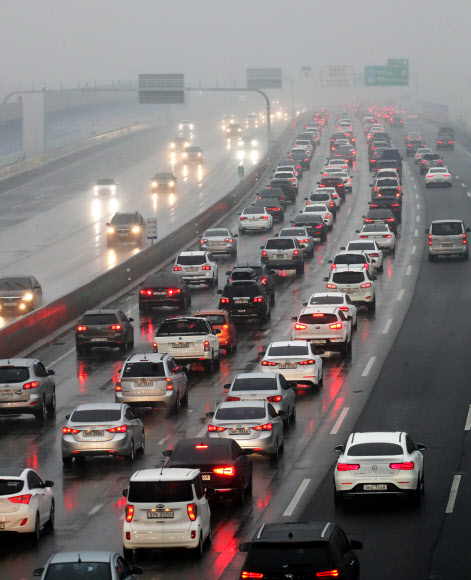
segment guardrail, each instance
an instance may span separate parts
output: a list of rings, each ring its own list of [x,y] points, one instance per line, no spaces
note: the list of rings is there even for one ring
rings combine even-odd
[[[12,357],[45,339],[60,329],[69,325],[89,309],[109,299],[118,292],[137,284],[138,280],[184,246],[189,244],[203,231],[225,216],[241,202],[243,198],[252,193],[255,185],[270,166],[272,159],[277,159],[281,152],[285,150],[288,141],[295,133],[297,122],[292,122],[270,148],[267,154],[241,182],[226,195],[201,214],[153,245],[118,265],[97,278],[49,304],[23,317],[0,330],[0,358]]]

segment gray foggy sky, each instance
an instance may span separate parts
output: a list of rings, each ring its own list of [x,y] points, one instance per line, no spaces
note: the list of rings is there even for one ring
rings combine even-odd
[[[464,0],[398,0],[394,2],[382,0],[231,0],[80,0],[74,3],[67,0],[3,0],[0,27],[2,87],[16,87],[47,82],[48,86],[61,81],[123,79],[136,81],[138,72],[184,72],[187,80],[244,79],[246,66],[282,66],[285,74],[293,76],[302,64],[312,65],[316,72],[321,65],[355,65],[359,73],[366,64],[383,64],[387,58],[410,57],[412,71],[424,73],[433,68],[443,71],[461,70],[460,60],[452,55],[469,53],[471,42],[469,35],[471,3]]]

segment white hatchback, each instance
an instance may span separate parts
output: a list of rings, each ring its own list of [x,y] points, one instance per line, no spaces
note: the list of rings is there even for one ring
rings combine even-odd
[[[316,352],[314,345],[307,341],[295,340],[297,341],[291,341],[271,342],[264,354],[261,363],[261,372],[280,372],[287,381],[295,382],[299,385],[305,385],[322,386],[323,382],[323,372],[322,359]]]
[[[365,306],[369,312],[375,312],[376,306],[375,284],[376,276],[371,276],[368,270],[363,269],[359,270],[354,268],[342,267],[334,270],[330,272],[330,276],[324,278],[328,291],[333,292],[340,292],[348,294],[353,303]]]

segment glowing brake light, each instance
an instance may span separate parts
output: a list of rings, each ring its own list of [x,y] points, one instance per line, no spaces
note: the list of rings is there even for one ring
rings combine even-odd
[[[217,426],[210,424],[208,424],[208,432],[222,432],[226,430],[226,428],[225,427]]]
[[[78,326],[77,330],[81,332],[84,331],[85,331],[89,328],[86,326],[85,326],[82,325]]]
[[[331,329],[341,329],[342,327],[342,323],[340,322],[336,322],[338,323],[330,324],[329,327]]]
[[[197,504],[193,503],[187,505],[187,510],[189,518],[191,521],[195,521],[197,517]]]
[[[466,245],[467,243],[466,235],[467,234],[463,233],[463,245]]]
[[[226,400],[227,402],[236,401],[240,401],[240,397],[230,396],[228,396]]]
[[[295,324],[295,329],[298,330],[303,330],[307,328],[307,325],[298,323]]]
[[[263,250],[262,252],[262,256],[266,257],[268,255],[266,250]]]
[[[241,216],[240,219],[240,221],[246,220],[247,218],[243,216]]]
[[[254,430],[261,431],[271,431],[273,427],[273,424],[269,423],[266,424],[253,427]]]
[[[132,505],[126,505],[125,510],[125,514],[126,522],[131,522],[133,517],[134,511],[134,506]]]
[[[228,304],[230,301],[230,299],[226,297],[222,297],[220,300],[221,303],[224,304]]]
[[[413,470],[414,468],[414,462],[402,462],[400,463],[390,463],[389,467],[394,470]]]
[[[172,295],[177,294],[181,293],[181,289],[168,289],[167,292],[168,296],[174,296]]]
[[[329,283],[328,285],[327,283],[327,288],[332,289],[337,289],[337,286],[334,284]]]
[[[360,469],[360,465],[358,464],[352,464],[342,463],[338,463],[337,466],[337,470],[340,471],[351,471]]]
[[[174,271],[181,271],[182,269],[182,267],[180,266],[174,266]]]
[[[153,295],[153,291],[149,289],[141,289],[140,292],[141,295],[146,295],[150,296]]]
[[[371,287],[371,283],[368,282],[368,283],[361,284],[361,288],[367,288]]]
[[[63,427],[63,434],[76,434],[80,432],[80,430],[76,429],[69,428],[67,427]]]
[[[202,244],[206,243],[209,241],[206,239],[201,239],[200,242]]]
[[[339,576],[339,572],[336,568],[331,570],[319,572],[316,572],[316,577],[323,578],[336,578]]]
[[[36,388],[40,386],[41,384],[41,382],[37,381],[32,381],[34,382],[29,382],[24,384],[23,386],[23,390],[27,390]]]
[[[267,401],[272,403],[275,402],[280,402],[282,401],[282,397],[281,395],[277,395],[275,396],[271,396],[267,397]]]
[[[126,425],[123,425],[116,427],[105,430],[110,433],[117,433],[115,432],[123,433],[127,431],[127,427]]]
[[[276,366],[277,364],[276,362],[263,360],[261,364],[263,365],[261,366]]]
[[[226,238],[225,237],[224,242],[228,243],[232,243],[233,241],[233,239],[231,238]]]
[[[257,296],[253,298],[254,303],[262,303],[263,301],[263,297],[261,296]]]
[[[348,312],[348,307],[344,306],[341,306],[338,308],[344,312]]]
[[[242,571],[241,576],[242,579],[262,579],[264,578],[264,574],[262,573],[246,571]]]
[[[209,352],[210,350],[210,344],[208,340],[207,339],[204,343],[204,350],[205,352]]]
[[[30,501],[32,497],[32,494],[24,494],[22,495],[10,497],[8,498],[10,502],[14,503],[29,504]]]
[[[310,365],[315,364],[315,360],[313,359],[308,359],[310,360],[300,361],[296,364],[303,365]]]
[[[121,325],[117,324],[115,325],[111,325],[110,328],[112,330],[121,330]]]
[[[221,467],[219,468],[213,468],[213,472],[216,474],[221,475],[225,475],[234,476],[236,472],[234,467]]]

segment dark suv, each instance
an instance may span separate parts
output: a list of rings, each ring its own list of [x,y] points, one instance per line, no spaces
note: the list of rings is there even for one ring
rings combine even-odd
[[[225,286],[223,290],[218,290],[217,293],[221,295],[219,303],[219,309],[223,309],[229,312],[234,319],[241,318],[258,318],[263,322],[268,321],[270,317],[270,297],[265,285],[255,279],[243,280],[233,281]]]
[[[138,211],[134,212],[118,212],[112,217],[111,222],[107,223],[107,246],[110,247],[119,242],[135,242],[139,247],[144,241],[146,234],[146,222],[142,215]]]
[[[154,307],[168,306],[173,307],[177,307],[184,310],[191,305],[191,296],[189,287],[182,278],[182,277],[172,273],[163,272],[150,275],[146,279],[141,285],[139,296],[139,312],[143,313],[148,312]]]
[[[271,305],[275,305],[275,278],[276,272],[261,262],[249,262],[239,263],[239,262],[234,265],[233,270],[225,272],[228,277],[227,283],[234,281],[253,279],[257,280],[266,286],[267,292],[269,293]]]
[[[101,310],[90,310],[85,313],[78,324],[75,331],[76,349],[78,354],[83,354],[89,351],[93,346],[102,347],[119,347],[121,353],[125,353],[126,349],[134,347],[134,330],[132,324],[134,318],[128,318],[121,310],[113,309],[105,309]]]
[[[256,533],[252,541],[241,544],[239,550],[247,554],[241,573],[240,578],[267,578],[271,580],[300,579],[327,577],[333,577],[345,580],[358,580],[360,576],[360,565],[354,549],[363,549],[363,544],[355,540],[349,541],[345,533],[339,525],[331,522],[292,522],[290,523],[275,523],[262,525]]]
[[[295,203],[295,197],[298,193],[298,188],[296,183],[289,178],[273,178],[267,188],[267,189],[278,188],[282,190],[285,198],[287,202],[291,203]]]
[[[276,198],[284,211],[286,209],[288,201],[284,192],[280,187],[274,186],[273,187],[269,186],[269,187],[264,188],[259,192],[257,196],[257,200],[271,199]]]
[[[267,212],[273,216],[273,220],[282,223],[284,220],[284,208],[279,199],[275,197],[261,197],[253,203],[253,207],[265,207]]]

